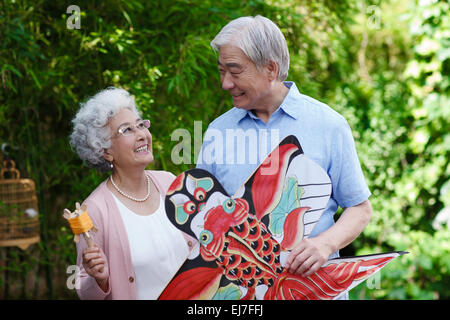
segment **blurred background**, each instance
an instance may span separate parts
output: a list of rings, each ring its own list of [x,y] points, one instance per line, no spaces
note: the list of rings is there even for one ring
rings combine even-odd
[[[170,152],[179,141],[171,141],[171,132],[180,127],[194,134],[194,121],[201,121],[203,133],[209,122],[232,107],[230,95],[221,89],[217,67],[217,56],[208,44],[226,23],[240,16],[260,14],[271,19],[280,27],[288,42],[291,60],[288,80],[296,82],[301,92],[327,104],[346,117],[353,131],[361,164],[372,193],[373,218],[361,236],[342,251],[340,255],[357,255],[397,250],[411,252],[392,262],[379,273],[350,292],[351,299],[450,299],[450,293],[450,105],[449,101],[450,37],[449,2],[434,0],[337,1],[327,0],[239,0],[141,0],[82,1],[0,0],[0,13],[0,165],[3,169],[0,188],[0,299],[78,299],[73,284],[76,253],[72,234],[62,214],[64,208],[74,209],[74,202],[83,200],[106,177],[85,166],[68,145],[72,119],[82,102],[106,86],[117,86],[131,91],[145,117],[151,118],[155,160],[150,168],[167,170],[177,174],[194,166],[195,154],[191,155],[191,164],[173,164]],[[66,9],[75,4],[80,10],[80,19],[75,19],[76,11]],[[7,159],[13,159],[21,179],[12,173],[12,162]],[[17,188],[8,187],[5,179],[15,179]],[[18,203],[27,197],[30,203],[21,207]]]

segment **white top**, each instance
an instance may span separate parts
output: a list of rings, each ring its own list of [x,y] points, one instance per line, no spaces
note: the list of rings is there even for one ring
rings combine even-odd
[[[129,209],[113,194],[121,215],[124,222],[129,241],[132,261],[135,273],[136,293],[137,300],[150,300],[157,299],[189,254],[189,250],[185,240],[182,234],[167,218],[162,198],[160,196],[160,204],[158,209],[152,214],[146,216],[138,215]]]

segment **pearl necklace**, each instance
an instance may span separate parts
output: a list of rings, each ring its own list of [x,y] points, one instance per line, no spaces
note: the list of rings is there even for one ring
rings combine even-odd
[[[111,174],[110,179],[111,183],[120,194],[130,199],[131,200],[138,202],[143,202],[147,200],[149,198],[150,194],[150,179],[148,175],[145,175],[147,180],[147,190],[148,188],[147,194],[144,198],[140,199],[133,197],[127,194],[118,188],[118,187],[115,183]]]

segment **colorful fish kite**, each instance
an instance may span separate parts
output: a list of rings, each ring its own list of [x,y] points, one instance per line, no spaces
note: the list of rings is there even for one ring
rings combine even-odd
[[[193,299],[244,300],[248,299],[285,300],[314,299],[336,299],[380,269],[393,259],[405,252],[394,252],[356,257],[330,259],[315,273],[307,277],[289,273],[283,266],[291,250],[310,234],[327,205],[332,189],[331,182],[325,171],[313,161],[305,156],[297,139],[293,136],[288,136],[271,153],[237,192],[231,198],[214,176],[202,169],[193,169],[180,174],[169,188],[166,197],[166,211],[169,219],[177,228],[199,240],[200,245],[196,247],[158,299],[184,300]]]

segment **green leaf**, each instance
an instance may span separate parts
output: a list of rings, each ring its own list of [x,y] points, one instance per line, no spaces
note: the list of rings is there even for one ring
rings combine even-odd
[[[27,74],[28,72],[31,76],[33,78],[34,82],[40,91],[42,88],[41,84],[40,82],[32,69],[27,69]]]
[[[23,76],[21,72],[13,66],[9,64],[5,64],[2,68],[2,71],[6,69],[7,69],[11,71],[17,75],[18,77],[22,78]]]

